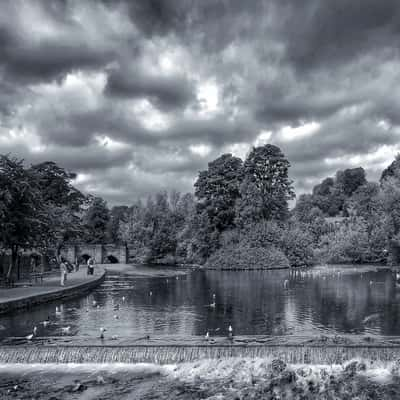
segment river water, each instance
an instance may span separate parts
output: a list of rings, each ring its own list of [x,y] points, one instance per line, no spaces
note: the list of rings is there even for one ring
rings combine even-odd
[[[98,337],[100,327],[107,328],[107,337],[134,338],[149,335],[203,335],[208,331],[211,336],[227,335],[228,325],[232,326],[236,335],[329,335],[354,334],[378,337],[388,335],[400,335],[400,289],[396,288],[392,273],[388,270],[377,267],[340,267],[328,266],[291,273],[287,270],[230,272],[208,271],[195,271],[179,277],[137,278],[131,274],[109,273],[105,282],[87,297],[61,303],[51,303],[9,316],[0,317],[0,338],[27,336],[36,325],[38,337],[61,336]],[[47,319],[51,322],[45,326],[41,323]]]
[[[371,336],[376,340],[385,336],[400,335],[400,289],[397,289],[391,272],[378,267],[328,266],[291,273],[287,270],[242,272],[197,271],[179,277],[138,278],[126,273],[110,273],[104,283],[92,293],[80,299],[47,305],[0,318],[0,339],[29,335],[35,325],[39,337],[65,336],[73,341],[82,338],[98,340],[100,327],[106,327],[106,340],[114,335],[123,338],[169,335],[175,336],[203,335],[208,331],[211,336],[225,336],[231,324],[236,335],[320,336],[325,335],[353,335],[359,337]],[[361,360],[345,365],[286,365],[276,360],[238,358],[234,359],[208,360],[174,365],[134,364],[0,365],[0,399],[11,399],[177,399],[400,399],[400,363],[376,363]],[[51,322],[45,326],[40,323],[47,319]]]

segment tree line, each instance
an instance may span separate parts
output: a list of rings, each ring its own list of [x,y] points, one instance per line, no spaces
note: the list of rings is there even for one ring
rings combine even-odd
[[[313,188],[312,193],[300,195],[294,208],[289,210],[288,202],[296,197],[289,176],[290,164],[278,146],[268,144],[251,149],[245,160],[226,153],[209,163],[207,169],[200,171],[194,186],[194,193],[161,192],[128,206],[115,206],[110,209],[102,198],[84,194],[72,185],[76,176],[51,161],[28,166],[23,161],[9,155],[0,156],[0,246],[11,253],[10,273],[15,266],[19,250],[32,248],[44,255],[52,251],[58,257],[64,244],[80,241],[91,243],[124,243],[130,248],[131,262],[201,264],[216,268],[254,268],[304,266],[319,262],[398,262],[400,253],[400,163],[399,156],[383,171],[379,182],[368,182],[363,168],[347,169],[325,179]]]

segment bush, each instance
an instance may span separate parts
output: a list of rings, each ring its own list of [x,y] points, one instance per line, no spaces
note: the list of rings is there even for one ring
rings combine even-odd
[[[278,249],[271,246],[266,248],[258,247],[251,247],[245,244],[239,244],[235,245],[230,245],[219,249],[213,254],[209,258],[205,266],[209,268],[224,269],[222,270],[232,269],[258,269],[281,268],[285,268],[289,267],[289,262],[285,255]]]
[[[321,239],[321,247],[317,250],[317,255],[320,261],[322,262],[338,264],[343,263],[360,263],[371,262],[371,254],[367,229],[366,225],[361,222],[354,222],[347,225],[343,225],[336,231],[323,236]]]
[[[282,242],[281,247],[288,259],[291,266],[294,267],[307,267],[315,264],[314,249],[314,237],[310,232],[298,226],[288,226],[282,237]]]

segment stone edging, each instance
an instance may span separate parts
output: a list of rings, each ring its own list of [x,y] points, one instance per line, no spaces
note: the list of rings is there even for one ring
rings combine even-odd
[[[3,302],[0,302],[0,315],[8,313],[17,310],[30,308],[37,305],[58,300],[64,300],[80,296],[84,294],[99,285],[104,281],[106,274],[105,269],[98,278],[72,286],[57,290],[39,294],[27,296],[27,297],[15,299]]]

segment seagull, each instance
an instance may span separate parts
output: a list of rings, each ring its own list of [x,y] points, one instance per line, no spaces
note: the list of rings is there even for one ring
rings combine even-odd
[[[149,295],[152,296],[152,291],[151,292],[150,290]]]
[[[117,340],[118,338],[118,336],[117,335],[113,335],[112,337],[111,335],[111,340]]]
[[[114,319],[119,319],[119,317],[116,313],[114,316]]]
[[[70,333],[70,326],[66,326],[68,327],[62,327],[61,329],[63,334],[67,334]]]
[[[32,334],[27,335],[26,338],[28,340],[32,340],[34,336],[33,332]]]
[[[95,299],[94,301],[93,299],[92,304],[95,308],[97,304],[96,300]]]
[[[100,338],[103,339],[104,339],[104,332],[106,332],[106,328],[101,327],[100,330]]]
[[[123,296],[122,299],[123,302],[125,302],[125,296]]]
[[[229,325],[228,330],[228,335],[231,340],[233,337],[233,330],[231,325]]]
[[[215,300],[214,302],[213,302],[208,306],[211,308],[215,308],[216,306]]]
[[[46,327],[50,324],[50,320],[48,316],[46,320],[41,322],[41,324],[45,327]]]
[[[61,315],[61,311],[59,307],[57,305],[56,308],[55,312],[56,316],[59,315]]]
[[[34,326],[33,331],[33,335],[36,336],[37,332],[37,328],[38,327]]]
[[[209,333],[207,330],[205,337],[206,340],[209,340]]]

